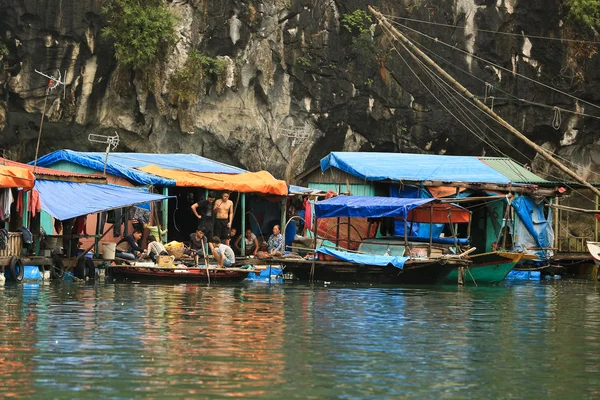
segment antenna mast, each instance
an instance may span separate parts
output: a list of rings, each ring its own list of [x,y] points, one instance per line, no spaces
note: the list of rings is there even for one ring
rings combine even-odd
[[[42,131],[45,114],[46,110],[46,106],[49,93],[53,90],[61,85],[63,86],[63,100],[66,96],[66,82],[62,81],[62,76],[59,69],[58,74],[58,79],[52,75],[48,75],[39,71],[37,69],[33,70],[38,74],[43,76],[49,79],[49,81],[45,93],[44,102],[40,124],[36,147],[35,157],[34,162],[34,175],[36,170]],[[66,76],[66,70],[65,72],[65,78]]]
[[[107,145],[106,150],[105,162],[104,163],[103,177],[106,178],[106,170],[109,153],[111,149],[114,151],[118,145],[120,140],[118,133],[115,130],[115,136],[111,136],[95,134],[88,134],[88,141],[95,143],[101,143]]]

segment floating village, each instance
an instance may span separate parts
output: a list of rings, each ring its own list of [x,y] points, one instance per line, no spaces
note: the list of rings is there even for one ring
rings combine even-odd
[[[569,192],[578,184],[546,181],[509,158],[386,153],[332,152],[296,179],[302,186],[290,185],[265,171],[251,172],[192,154],[93,153],[61,150],[42,156],[33,165],[0,159],[4,227],[0,235],[0,263],[3,280],[20,282],[30,280],[61,280],[227,282],[247,280],[408,284],[451,284],[474,285],[497,284],[507,279],[537,279],[567,277],[597,278],[595,261],[599,254],[597,214],[571,205],[578,202]],[[567,227],[573,213],[588,219],[594,235],[589,237],[571,237]]]
[[[483,285],[500,283],[506,279],[558,279],[563,277],[600,278],[599,206],[600,184],[588,182],[517,130],[437,65],[376,10],[368,8],[382,27],[410,56],[444,78],[450,86],[569,178],[550,181],[535,174],[530,168],[506,157],[437,155],[390,152],[331,152],[310,169],[283,182],[266,171],[249,171],[194,154],[115,153],[120,137],[89,134],[89,140],[107,145],[105,152],[86,152],[64,149],[37,157],[27,165],[0,158],[1,221],[0,240],[0,279],[7,281],[43,280],[126,281],[238,282],[245,280],[294,280],[310,282]],[[570,223],[584,228],[585,235],[574,235]],[[51,85],[61,83],[60,79],[48,76]],[[595,208],[587,207],[589,199],[594,199]]]

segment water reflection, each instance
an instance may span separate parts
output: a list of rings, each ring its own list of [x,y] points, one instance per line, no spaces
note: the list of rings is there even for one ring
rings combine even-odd
[[[600,345],[600,291],[597,285],[578,282],[512,284],[507,287],[478,288],[436,287],[315,287],[296,285],[259,285],[215,286],[185,285],[82,285],[78,284],[10,285],[0,288],[0,355],[3,378],[0,397],[106,397],[127,398],[143,396],[202,397],[242,396],[277,398],[337,397],[364,398],[399,397],[432,398],[459,397],[599,397],[600,365],[596,360]]]

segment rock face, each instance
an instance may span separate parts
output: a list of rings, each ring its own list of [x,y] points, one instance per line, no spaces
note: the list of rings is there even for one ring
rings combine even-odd
[[[104,23],[99,0],[0,0],[0,36],[10,53],[0,61],[0,145],[13,159],[32,160],[48,81],[34,70],[57,76],[59,70],[66,88],[53,90],[48,96],[40,155],[60,148],[103,151],[102,145],[87,142],[88,133],[109,134],[118,132],[122,140],[118,151],[159,152],[191,152],[254,170],[267,169],[279,178],[311,166],[331,150],[392,151],[494,156],[504,154],[529,164],[536,154],[471,106],[455,108],[446,96],[455,95],[436,83],[397,44],[394,48],[384,30],[372,25],[372,38],[377,53],[362,50],[355,34],[343,27],[342,16],[367,6],[358,0],[169,0],[169,7],[177,19],[178,38],[150,86],[145,71],[135,72],[116,63],[112,45],[99,35]],[[371,3],[386,15],[430,21],[444,26],[394,19],[439,41],[399,27],[409,37],[425,48],[440,65],[530,138],[578,164],[582,174],[600,181],[600,177],[590,175],[600,162],[600,120],[553,110],[552,106],[600,116],[600,109],[517,76],[521,74],[600,106],[600,58],[594,45],[537,39],[529,36],[592,38],[595,32],[577,30],[563,20],[560,0],[378,0]],[[183,67],[192,48],[228,63],[217,78],[209,79],[193,104],[176,104],[169,96],[173,75]],[[295,142],[293,172],[289,170],[293,133],[308,136]],[[475,58],[442,43],[476,54]],[[520,33],[516,35],[502,35],[494,32]],[[549,105],[544,107],[516,99]]]

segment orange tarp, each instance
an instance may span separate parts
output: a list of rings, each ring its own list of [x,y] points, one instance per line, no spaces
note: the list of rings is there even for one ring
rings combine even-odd
[[[29,189],[33,188],[35,181],[33,173],[27,169],[19,167],[11,166],[0,166],[0,188],[18,188]]]
[[[176,186],[189,187],[200,187],[212,190],[224,190],[235,191],[243,193],[257,193],[283,196],[287,196],[288,192],[287,184],[284,181],[275,179],[268,171],[250,172],[234,174],[203,173],[179,170],[165,169],[155,165],[150,165],[139,169],[146,172],[166,178],[172,179],[176,181]]]

